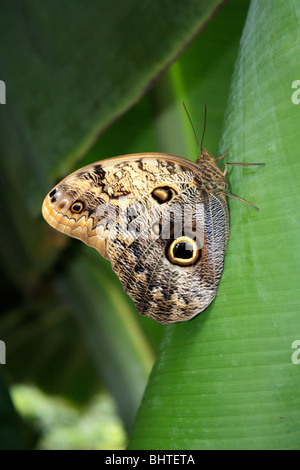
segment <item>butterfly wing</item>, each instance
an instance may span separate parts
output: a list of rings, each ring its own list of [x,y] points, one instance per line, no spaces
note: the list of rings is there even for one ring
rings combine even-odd
[[[163,154],[139,154],[109,159],[86,167],[70,175],[55,187],[44,200],[43,215],[51,226],[96,248],[105,258],[109,259],[124,288],[133,300],[140,314],[148,316],[163,324],[188,320],[205,309],[215,298],[222,270],[228,235],[228,212],[225,197],[222,193],[212,194],[199,187],[199,167],[182,158]]]

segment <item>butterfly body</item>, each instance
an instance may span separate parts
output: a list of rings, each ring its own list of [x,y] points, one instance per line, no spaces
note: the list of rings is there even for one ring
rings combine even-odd
[[[215,298],[223,267],[224,257],[229,234],[229,218],[225,192],[227,187],[224,174],[217,166],[211,154],[203,149],[197,163],[173,155],[154,153],[135,154],[111,158],[80,169],[62,180],[46,197],[43,206],[43,214],[46,220],[53,228],[74,237],[95,248],[109,261],[121,282],[124,290],[133,300],[140,314],[148,316],[163,324],[189,320],[207,307]]]

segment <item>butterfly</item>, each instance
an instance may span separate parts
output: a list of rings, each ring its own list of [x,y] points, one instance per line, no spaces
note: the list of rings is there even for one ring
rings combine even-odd
[[[51,190],[43,202],[42,211],[44,218],[52,227],[97,249],[102,256],[110,261],[113,269],[118,276],[125,292],[131,297],[141,315],[150,317],[159,323],[166,324],[190,320],[208,307],[216,296],[224,264],[224,258],[229,235],[229,216],[226,197],[231,197],[246,203],[258,210],[256,206],[241,198],[228,193],[228,185],[225,180],[228,165],[264,165],[264,163],[226,163],[222,173],[215,161],[226,157],[228,150],[216,159],[203,147],[207,108],[205,104],[204,127],[200,147],[193,124],[186,107],[183,103],[194,133],[200,154],[196,163],[178,156],[161,153],[141,153],[109,158],[81,168],[65,178]]]
[[[227,193],[228,186],[225,180],[228,162],[223,173],[218,167],[213,156],[201,146],[200,155],[196,163],[174,155],[159,153],[142,153],[110,158],[81,168],[68,176],[52,189],[43,202],[42,212],[45,219],[52,227],[97,249],[102,256],[110,261],[113,269],[118,276],[125,292],[131,297],[141,315],[148,316],[160,323],[165,324],[190,320],[208,307],[216,296],[223,267],[226,247],[229,235],[229,217],[226,197],[230,196],[252,205],[242,199]],[[217,158],[223,158],[227,153]]]

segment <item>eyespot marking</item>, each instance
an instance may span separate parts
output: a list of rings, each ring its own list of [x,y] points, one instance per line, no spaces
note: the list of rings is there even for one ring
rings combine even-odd
[[[84,207],[83,203],[79,201],[74,202],[71,206],[70,210],[72,211],[70,212],[77,213],[81,213]]]
[[[174,189],[168,186],[164,186],[162,187],[158,187],[153,190],[151,194],[154,199],[160,204],[162,204],[170,201],[177,193]]]
[[[55,188],[49,193],[49,197],[52,198],[56,193],[58,189],[59,188]]]
[[[201,251],[197,245],[196,240],[186,236],[182,236],[170,241],[167,245],[166,250],[166,256],[169,262],[176,265],[183,266],[190,266],[196,263],[201,257]]]

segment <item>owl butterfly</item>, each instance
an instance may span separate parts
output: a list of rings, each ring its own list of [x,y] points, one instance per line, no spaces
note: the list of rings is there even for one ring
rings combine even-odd
[[[225,178],[228,162],[223,173],[217,166],[213,157],[201,144],[200,155],[196,163],[174,155],[155,153],[141,153],[111,158],[86,166],[63,179],[45,198],[42,210],[44,218],[52,227],[97,249],[103,257],[109,260],[125,291],[132,299],[141,315],[148,316],[163,324],[189,320],[204,310],[215,298],[223,267],[224,257],[229,234],[229,218],[226,196],[236,197],[228,194]]]

